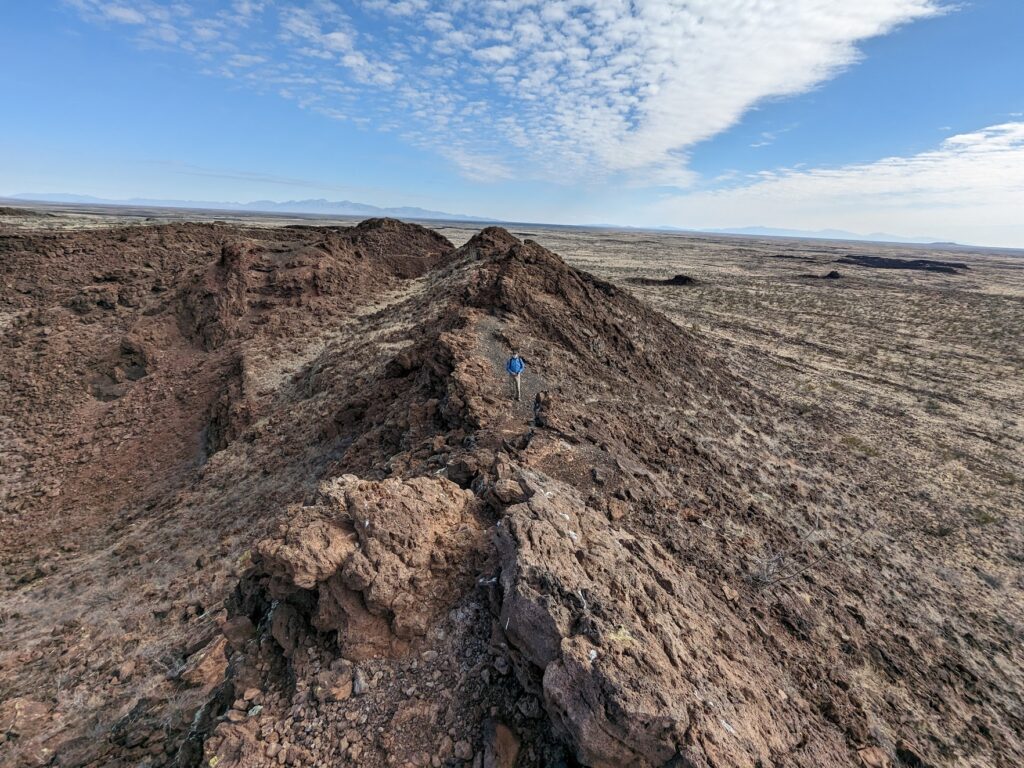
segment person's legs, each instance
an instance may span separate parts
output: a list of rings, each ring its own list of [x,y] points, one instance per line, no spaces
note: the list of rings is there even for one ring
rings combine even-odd
[[[515,398],[517,401],[521,400],[521,374],[517,374],[513,376],[514,382],[514,388]]]

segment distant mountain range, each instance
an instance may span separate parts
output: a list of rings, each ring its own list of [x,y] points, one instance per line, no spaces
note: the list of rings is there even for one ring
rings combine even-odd
[[[280,202],[261,200],[246,203],[150,199],[137,198],[124,200],[116,200],[63,193],[26,193],[14,195],[11,199],[29,202],[45,202],[75,204],[217,210],[261,213],[315,214],[333,216],[384,217],[443,220],[474,221],[491,221],[483,218],[416,207],[382,207],[350,201],[331,201],[324,199],[311,199]]]
[[[246,203],[215,201],[198,201],[137,198],[117,200],[65,193],[25,193],[14,195],[7,199],[25,202],[46,202],[53,203],[187,209],[282,214],[305,214],[331,216],[376,217],[477,222],[493,222],[497,220],[460,213],[452,213],[416,207],[384,207],[349,201],[331,201],[324,199],[312,199],[285,201],[260,200]],[[700,229],[669,226],[651,228],[656,231],[685,232],[697,234],[721,234],[754,237],[778,237],[942,245],[957,245],[953,243],[936,242],[934,238],[902,236],[879,232],[866,235],[837,229],[801,230],[757,226],[736,228]],[[647,229],[612,225],[589,225],[618,229]]]

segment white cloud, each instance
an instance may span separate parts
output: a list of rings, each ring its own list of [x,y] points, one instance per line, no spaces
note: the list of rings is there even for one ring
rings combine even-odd
[[[141,27],[143,40],[178,46],[200,57],[207,68],[219,57],[221,66],[251,44],[241,35],[262,33],[269,65],[287,71],[301,62],[314,81],[333,82],[339,64],[365,93],[310,92],[304,100],[341,99],[325,106],[391,126],[413,116],[419,124],[406,126],[417,144],[447,151],[453,143],[470,156],[500,156],[527,176],[577,180],[612,176],[634,183],[689,183],[694,176],[685,168],[689,149],[735,124],[744,113],[765,99],[800,93],[818,85],[858,59],[857,43],[889,32],[900,25],[941,12],[939,0],[633,0],[360,0],[361,14],[388,18],[386,36],[377,28],[361,28],[351,13],[332,0],[300,0],[272,5],[264,0],[232,0],[224,10],[210,12],[197,2],[169,6],[150,0],[66,0],[91,19],[113,19]],[[489,109],[473,113],[459,112],[457,102],[485,100]],[[402,99],[381,97],[381,89],[400,89]],[[439,109],[438,93],[451,96]]]
[[[181,38],[180,34],[175,26],[161,23],[159,24],[151,25],[147,31],[149,38],[156,42],[172,45],[180,42]]]
[[[124,0],[114,3],[97,0],[64,0],[64,2],[79,11],[85,18],[99,23],[114,22],[131,27],[139,42],[151,47],[179,47],[194,53],[196,49],[195,40],[209,45],[220,36],[223,23],[219,19],[192,20],[193,7],[185,3],[164,4],[148,0]]]
[[[144,44],[176,47],[198,58],[203,68],[272,92],[284,87],[295,105],[389,131],[400,125],[405,140],[449,158],[464,174],[479,178],[487,169],[554,181],[686,187],[698,181],[687,162],[694,145],[728,129],[759,102],[810,90],[858,60],[858,42],[890,32],[900,25],[940,13],[942,0],[586,0],[364,0],[343,5],[332,0],[225,0],[218,11],[195,1],[169,4],[148,0],[64,0],[90,20],[129,23]],[[387,26],[360,26],[366,18],[384,19]]]
[[[512,47],[508,45],[494,45],[487,47],[478,49],[472,52],[472,56],[479,61],[491,63],[503,63],[515,56],[516,50]]]
[[[514,178],[515,174],[504,162],[497,158],[469,152],[453,147],[442,151],[443,155],[457,166],[460,172],[465,178],[475,181],[490,183]]]
[[[208,21],[201,21],[192,25],[192,34],[196,40],[202,43],[208,43],[217,39],[222,35],[222,26],[216,22]]]
[[[804,92],[857,61],[856,43],[940,11],[936,0],[788,0],[650,0],[640,3],[587,0],[572,3],[490,0],[480,3],[451,5],[445,16],[429,15],[423,21],[436,37],[433,49],[443,59],[474,62],[470,83],[495,86],[503,98],[494,100],[491,113],[498,128],[500,118],[514,113],[517,131],[528,139],[515,145],[528,147],[534,173],[557,167],[559,175],[622,173],[641,179],[685,181],[693,177],[685,170],[685,150],[733,126],[747,110],[764,99]]]
[[[268,3],[264,0],[235,0],[232,5],[235,12],[239,17],[248,18],[257,15],[263,11]]]
[[[348,51],[352,49],[353,45],[352,35],[344,31],[337,30],[337,31],[330,32],[321,36],[321,41],[325,48],[335,51]]]
[[[145,15],[135,9],[118,5],[109,4],[101,7],[103,15],[108,19],[122,23],[138,25],[145,24],[147,20]]]
[[[244,68],[258,65],[263,63],[267,60],[263,56],[247,54],[234,54],[228,61],[229,66]]]
[[[370,10],[379,11],[392,16],[410,16],[428,10],[430,3],[426,0],[364,0],[363,5]]]
[[[289,36],[295,36],[309,40],[319,40],[322,33],[316,16],[308,10],[297,7],[283,7],[281,11],[281,26],[287,40]]]
[[[735,227],[767,223],[779,227],[814,229],[837,227],[863,233],[885,231],[954,240],[981,245],[1012,246],[1024,245],[1024,174],[1024,122],[1011,122],[948,138],[935,149],[906,157],[889,157],[870,163],[828,168],[766,172],[724,188],[670,196],[641,213],[647,224],[671,223],[703,227]]]

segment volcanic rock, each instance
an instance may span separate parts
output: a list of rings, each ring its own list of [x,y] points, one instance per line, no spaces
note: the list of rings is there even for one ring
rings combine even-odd
[[[624,766],[1022,764],[1021,682],[1012,575],[1001,581],[1002,616],[974,611],[976,570],[934,579],[932,554],[894,558],[912,515],[879,514],[903,491],[870,483],[862,457],[842,450],[833,424],[792,413],[761,381],[747,381],[740,352],[675,324],[624,290],[571,267],[540,245],[488,227],[457,249],[435,232],[389,219],[351,227],[152,226],[0,236],[6,368],[3,474],[5,586],[11,593],[0,657],[8,697],[0,707],[7,748],[73,765],[419,765],[432,764]],[[510,401],[502,365],[514,346],[527,360],[523,402]]]

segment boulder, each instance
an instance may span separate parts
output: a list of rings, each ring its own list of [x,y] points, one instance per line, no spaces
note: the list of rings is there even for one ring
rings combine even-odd
[[[227,645],[227,639],[223,636],[218,636],[206,646],[193,654],[187,659],[186,664],[180,675],[180,679],[187,684],[201,689],[203,693],[210,693],[223,679],[228,664],[225,652]]]
[[[335,702],[347,700],[353,694],[353,665],[346,660],[340,659],[332,664],[330,668],[319,673],[314,693],[321,702]]]
[[[517,762],[520,746],[520,741],[518,737],[507,725],[492,719],[487,719],[484,724],[484,741],[483,768],[513,768]]]
[[[225,621],[222,626],[221,630],[231,648],[236,651],[243,649],[246,643],[255,636],[255,628],[248,616],[235,616]]]
[[[0,732],[16,737],[27,740],[41,733],[49,725],[52,715],[50,708],[41,702],[27,697],[16,697],[7,700],[0,704]]]
[[[319,632],[335,632],[347,658],[356,660],[401,649],[408,640],[424,634],[431,620],[452,604],[471,585],[487,543],[474,495],[443,477],[419,477],[404,481],[394,478],[371,482],[348,474],[323,485],[316,505],[291,508],[289,521],[275,535],[258,543],[254,551],[254,567],[273,599],[281,600],[274,617],[290,602],[303,609],[302,594],[315,593],[314,608],[305,618]],[[283,625],[279,630],[286,643],[289,636]]]

